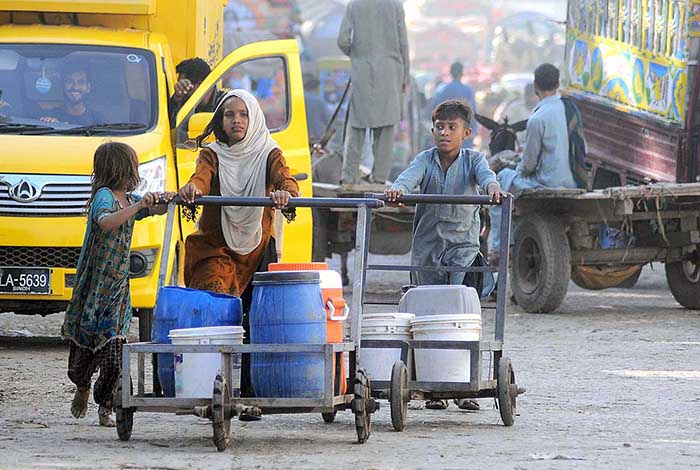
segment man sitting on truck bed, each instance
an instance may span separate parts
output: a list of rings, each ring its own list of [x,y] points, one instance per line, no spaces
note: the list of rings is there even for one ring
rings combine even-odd
[[[551,64],[542,64],[535,69],[534,76],[535,92],[539,100],[527,123],[526,139],[521,162],[515,170],[506,168],[498,172],[498,180],[503,190],[517,195],[525,189],[536,188],[577,188],[578,186],[572,172],[569,154],[569,134],[565,106],[559,93],[559,70]],[[491,253],[497,253],[500,245],[500,233],[501,209],[499,205],[490,208],[492,227],[490,249]],[[491,255],[489,261],[494,265],[496,255]]]
[[[168,104],[171,126],[174,125],[176,116],[181,107],[187,99],[201,84],[211,72],[210,66],[201,58],[196,57],[184,60],[176,66],[176,72],[178,75],[178,80],[175,86],[175,93],[170,99]],[[195,109],[194,113],[209,112],[214,112],[217,104],[223,94],[219,89],[211,88],[204,96],[201,102]]]
[[[49,111],[48,115],[41,117],[41,120],[47,122],[60,122],[64,123],[77,124],[81,126],[87,126],[106,123],[106,118],[100,113],[88,107],[86,100],[91,90],[91,83],[89,77],[87,64],[81,62],[73,61],[67,63],[62,70],[63,84],[63,93],[64,101],[62,106]]]

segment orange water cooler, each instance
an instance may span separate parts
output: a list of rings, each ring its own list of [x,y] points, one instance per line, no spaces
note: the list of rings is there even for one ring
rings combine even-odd
[[[330,270],[327,263],[315,262],[313,263],[273,263],[268,266],[268,271],[318,271],[320,276],[320,283],[324,304],[326,308],[327,326],[327,343],[343,343],[343,325],[349,314],[349,309],[343,297],[342,279],[338,272]],[[335,388],[336,394],[345,394],[347,389],[347,376],[344,359],[341,354],[340,373],[341,379]],[[338,374],[336,367],[336,379]]]

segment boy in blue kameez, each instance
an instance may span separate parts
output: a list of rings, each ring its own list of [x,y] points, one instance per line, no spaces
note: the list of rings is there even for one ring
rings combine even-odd
[[[407,169],[402,172],[391,187],[384,192],[389,202],[399,202],[402,195],[420,187],[420,194],[461,195],[479,195],[477,187],[483,188],[495,202],[499,202],[501,197],[500,186],[484,155],[475,151],[462,148],[463,141],[471,136],[470,123],[474,114],[468,104],[459,100],[449,100],[437,105],[432,114],[434,147],[418,154]],[[471,205],[417,204],[413,226],[412,265],[428,267],[471,267],[479,254],[479,238],[480,226],[479,207]],[[411,277],[417,285],[453,284],[465,285],[465,273],[429,272],[414,272]],[[475,402],[460,401],[460,408],[479,409]],[[446,408],[446,402],[428,402],[428,408]]]

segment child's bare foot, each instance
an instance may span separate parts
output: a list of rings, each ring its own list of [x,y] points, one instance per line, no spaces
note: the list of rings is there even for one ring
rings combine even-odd
[[[83,390],[79,389],[76,389],[74,397],[71,404],[71,414],[76,418],[84,418],[86,415],[88,407],[88,401],[90,392],[89,388]]]
[[[106,427],[115,427],[115,423],[112,417],[112,411],[110,408],[106,408],[100,405],[98,409],[99,425]]]

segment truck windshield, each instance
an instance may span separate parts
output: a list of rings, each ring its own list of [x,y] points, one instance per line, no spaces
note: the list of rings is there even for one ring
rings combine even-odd
[[[153,54],[145,50],[114,47],[44,44],[0,44],[0,134],[60,134],[79,135],[83,129],[86,134],[117,135],[140,132],[153,126],[157,117],[156,68]]]

